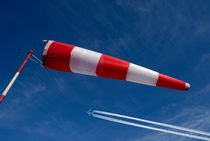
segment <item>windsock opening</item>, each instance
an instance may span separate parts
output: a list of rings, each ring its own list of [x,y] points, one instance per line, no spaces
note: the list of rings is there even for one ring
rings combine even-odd
[[[189,90],[190,86],[190,84],[185,82],[171,77],[163,74],[159,74],[158,80],[157,81],[156,86],[161,87],[173,89],[185,91]]]
[[[61,71],[68,72],[72,72],[70,68],[69,69],[70,56],[72,51],[74,47],[73,45],[70,45],[58,42],[52,41],[45,41],[47,42],[43,52],[43,59],[42,57],[43,64],[46,68]]]

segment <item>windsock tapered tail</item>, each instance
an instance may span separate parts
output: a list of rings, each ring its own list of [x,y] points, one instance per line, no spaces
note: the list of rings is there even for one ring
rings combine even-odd
[[[31,49],[28,53],[27,57],[22,64],[14,76],[10,82],[7,86],[6,88],[0,97],[0,103],[1,103],[10,89],[19,75],[28,61],[33,54],[33,52]]]
[[[134,64],[126,61],[109,56],[82,48],[76,46],[54,41],[47,41],[43,53],[43,64],[46,68],[61,71],[67,72],[71,72],[83,74],[104,77],[109,78],[129,81],[144,84],[160,87],[186,91],[190,88],[190,84],[174,78],[167,76],[146,68]]]

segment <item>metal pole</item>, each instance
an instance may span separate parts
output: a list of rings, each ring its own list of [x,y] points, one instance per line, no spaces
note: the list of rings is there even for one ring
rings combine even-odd
[[[0,97],[0,103],[1,103],[10,89],[19,75],[28,61],[33,54],[33,52],[31,49],[28,53],[27,57],[26,58],[16,73],[12,79],[9,83],[4,91]]]

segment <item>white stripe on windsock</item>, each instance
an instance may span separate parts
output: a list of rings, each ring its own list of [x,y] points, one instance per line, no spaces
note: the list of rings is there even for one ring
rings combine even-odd
[[[72,71],[73,72],[83,74],[92,75],[96,76],[96,71],[97,65],[102,54],[97,52],[92,51],[78,47],[74,47],[74,49],[72,51],[70,58],[70,68]]]
[[[128,81],[139,83],[155,86],[159,75],[159,73],[143,67],[136,65],[132,63],[130,63],[127,74],[126,79]]]

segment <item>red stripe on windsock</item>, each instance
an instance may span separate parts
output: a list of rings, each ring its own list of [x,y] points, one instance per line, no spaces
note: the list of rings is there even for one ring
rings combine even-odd
[[[99,76],[109,78],[115,79],[126,80],[126,77],[129,65],[129,62],[119,59],[109,56],[105,55],[104,55],[102,55],[97,66],[96,73]]]
[[[60,71],[68,72],[72,72],[69,66],[70,59],[71,53],[74,47],[73,45],[66,44],[58,42],[52,42],[52,43],[48,49],[46,55],[43,56],[43,65],[48,68]]]
[[[160,87],[169,88],[173,89],[186,91],[188,90],[190,86],[189,84],[177,79],[161,74],[159,74],[158,80],[156,84],[156,86]]]

